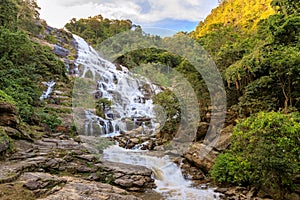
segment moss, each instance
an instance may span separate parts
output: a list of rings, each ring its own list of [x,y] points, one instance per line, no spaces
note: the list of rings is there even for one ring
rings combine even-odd
[[[0,144],[4,143],[8,141],[9,141],[9,146],[7,150],[5,151],[8,152],[12,152],[14,149],[13,142],[11,138],[7,135],[5,129],[2,127],[0,127]]]

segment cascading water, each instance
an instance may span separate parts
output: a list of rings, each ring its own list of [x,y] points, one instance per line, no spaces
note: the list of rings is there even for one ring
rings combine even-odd
[[[88,101],[89,97],[80,98],[80,93],[99,99],[106,99],[112,102],[111,109],[106,109],[102,116],[95,115],[95,109],[91,108],[86,108],[73,98],[73,104],[80,104],[83,108],[82,113],[77,113],[83,125],[81,134],[89,136],[110,136],[119,132],[120,130],[125,131],[135,128],[135,125],[141,126],[145,129],[152,129],[156,128],[154,106],[151,97],[160,91],[159,87],[154,85],[145,78],[132,74],[127,68],[120,66],[119,69],[111,63],[99,57],[98,53],[81,38],[74,35],[77,45],[78,57],[75,62],[76,68],[74,70],[79,78],[88,79],[96,83],[90,91],[88,86],[81,88],[87,82],[80,82],[78,86],[79,91],[74,90],[75,94],[79,101]],[[211,189],[204,190],[193,188],[190,182],[184,179],[179,167],[170,160],[167,156],[159,157],[151,155],[147,155],[147,151],[138,150],[138,146],[135,150],[127,150],[115,145],[104,150],[104,158],[110,161],[143,166],[152,169],[157,187],[156,191],[162,194],[166,200],[206,200],[219,199],[218,194],[214,193]],[[80,106],[75,106],[74,112],[76,113]],[[84,104],[88,107],[90,103]]]
[[[166,156],[162,157],[158,157],[150,155],[146,155],[150,152],[138,150],[127,150],[115,145],[104,150],[104,159],[114,162],[118,162],[128,164],[144,166],[148,168],[152,169],[157,187],[155,190],[162,195],[165,199],[170,200],[213,200],[220,199],[219,194],[215,193],[212,189],[201,189],[193,188],[190,181],[185,180],[179,167],[174,163]]]
[[[43,92],[43,93],[40,98],[41,101],[50,97],[48,96],[50,95],[52,91],[54,86],[55,86],[56,82],[52,81],[48,81],[50,82],[46,82],[43,84],[47,86],[47,90]]]
[[[93,94],[98,100],[105,99],[112,102],[111,109],[102,108],[104,112],[102,116],[96,116],[94,111],[88,110],[84,110],[85,115],[84,134],[89,135],[109,135],[118,133],[120,131],[127,131],[143,124],[146,120],[149,128],[154,128],[153,121],[155,114],[153,107],[153,103],[150,97],[154,94],[160,92],[159,87],[151,83],[146,79],[142,77],[136,78],[138,76],[133,74],[126,68],[122,66],[118,68],[113,64],[108,61],[101,58],[96,51],[81,38],[75,35],[73,35],[78,45],[77,49],[78,53],[78,57],[75,62],[76,67],[75,70],[79,78],[87,78],[95,81],[97,85]]]

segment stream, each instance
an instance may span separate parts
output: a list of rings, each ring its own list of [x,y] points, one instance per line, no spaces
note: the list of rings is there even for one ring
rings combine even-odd
[[[139,150],[130,150],[124,149],[116,145],[114,145],[104,150],[104,159],[109,160],[107,161],[117,162],[134,165],[138,165],[146,167],[153,170],[153,178],[155,179],[155,183],[157,187],[155,191],[161,194],[165,199],[170,200],[208,200],[219,199],[219,195],[212,190],[211,188],[207,189],[200,189],[192,187],[192,182],[185,179],[182,174],[181,170],[168,156],[164,156],[160,157],[151,155],[151,152]]]
[[[78,57],[75,62],[76,67],[75,70],[78,78],[91,80],[94,84],[82,88],[80,87],[89,81],[80,82],[79,86],[73,90],[73,100],[73,104],[74,120],[82,135],[101,137],[112,136],[129,131],[142,125],[144,130],[156,130],[159,124],[154,111],[154,105],[151,98],[161,91],[159,87],[153,84],[147,79],[131,73],[128,69],[122,66],[118,67],[100,57],[97,52],[82,39],[78,36],[74,35],[74,39],[76,40]],[[219,195],[210,188],[206,189],[194,188],[191,181],[184,179],[180,168],[166,155],[155,155],[150,151],[124,149],[116,145],[113,145],[104,150],[103,155],[106,160],[114,162],[143,166],[152,170],[156,186],[155,192],[159,193],[165,200],[206,200],[219,199]],[[102,109],[106,112],[102,116],[96,115],[95,107],[97,98],[99,100],[104,99],[111,101],[112,106],[108,109]],[[85,107],[88,104],[89,108]]]

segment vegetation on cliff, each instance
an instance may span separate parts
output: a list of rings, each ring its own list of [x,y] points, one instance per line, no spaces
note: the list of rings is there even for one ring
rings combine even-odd
[[[232,18],[226,19],[226,23],[217,23],[218,20],[225,19],[215,14],[223,11],[232,9],[241,2],[228,0],[221,3],[204,22],[200,24],[192,35],[201,43],[212,56],[223,75],[226,86],[229,108],[238,113],[240,118],[247,118],[238,122],[234,132],[229,150],[219,156],[211,172],[214,179],[218,182],[244,186],[255,185],[258,189],[267,188],[274,199],[284,199],[284,194],[293,190],[295,186],[293,178],[299,171],[299,123],[300,95],[299,91],[300,85],[300,57],[299,53],[300,47],[300,4],[296,1],[269,1],[274,11],[260,9],[259,20],[249,22],[247,16],[242,17],[237,21],[235,15],[239,13],[241,9],[232,10]],[[248,31],[240,25],[243,21],[251,24]],[[250,9],[256,9],[264,4],[260,4]]]
[[[41,81],[58,80],[66,80],[66,70],[64,64],[53,54],[51,49],[47,46],[43,46],[37,43],[33,42],[27,33],[36,34],[39,32],[40,28],[36,29],[38,27],[37,23],[39,19],[35,1],[22,1],[6,0],[6,3],[1,3],[0,8],[1,13],[0,24],[0,81],[1,99],[11,97],[12,99],[8,102],[14,101],[24,122],[33,123],[40,121],[36,107],[39,107],[40,103],[39,98],[42,93]]]

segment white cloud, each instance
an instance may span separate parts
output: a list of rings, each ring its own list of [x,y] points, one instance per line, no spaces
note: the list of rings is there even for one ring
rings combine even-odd
[[[217,3],[217,0],[210,0],[208,3],[207,0],[130,0],[53,0],[49,1],[45,0],[37,0],[38,5],[41,7],[41,18],[45,19],[50,25],[61,28],[72,18],[83,18],[100,14],[106,18],[129,19],[133,21],[134,23],[143,25],[149,23],[154,23],[161,20],[170,19],[194,21],[198,21],[206,17],[212,8],[216,7]]]

